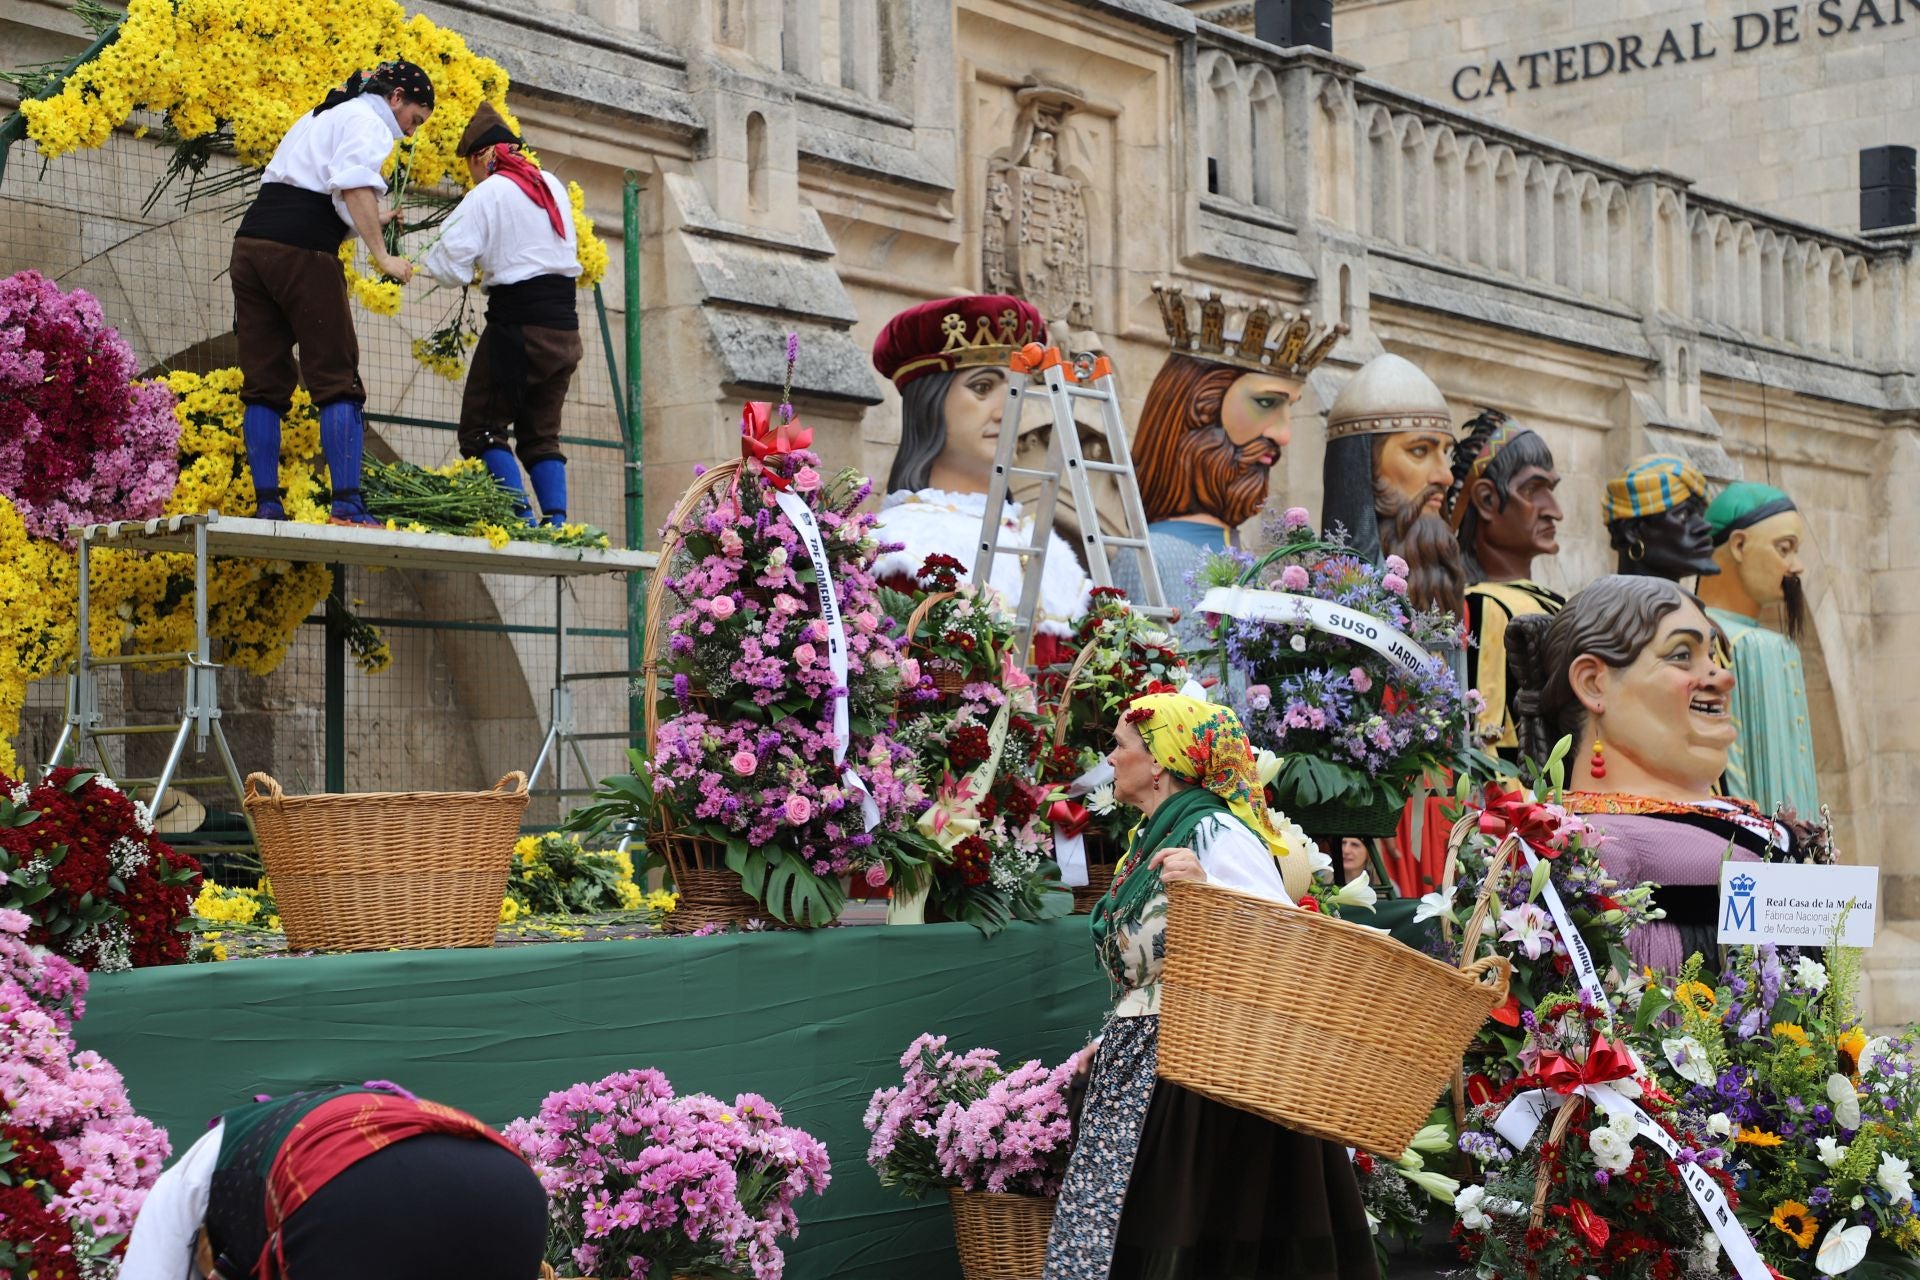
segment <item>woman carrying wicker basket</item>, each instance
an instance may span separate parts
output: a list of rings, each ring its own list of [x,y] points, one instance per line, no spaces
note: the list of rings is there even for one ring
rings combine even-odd
[[[1155,1078],[1160,984],[1167,911],[1166,880],[1205,880],[1289,903],[1310,881],[1308,841],[1266,811],[1248,738],[1232,710],[1180,694],[1152,693],[1135,699],[1116,727],[1112,752],[1116,797],[1143,812],[1109,890],[1092,911],[1095,947],[1119,997],[1102,1035],[1079,1056],[1088,1087],[1077,1138],[1049,1241],[1046,1279],[1260,1280],[1264,1278],[1376,1280],[1377,1264],[1362,1202],[1347,1154],[1337,1145],[1306,1137]]]

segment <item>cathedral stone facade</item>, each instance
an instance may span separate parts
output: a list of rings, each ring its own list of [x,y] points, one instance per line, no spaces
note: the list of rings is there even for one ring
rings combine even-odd
[[[618,262],[622,175],[640,183],[640,298],[624,298],[617,264],[606,283],[615,326],[637,312],[644,336],[645,511],[657,525],[699,464],[735,450],[739,400],[779,395],[785,332],[802,336],[794,398],[826,458],[884,476],[897,438],[898,400],[867,363],[872,337],[895,310],[940,295],[1002,288],[1031,298],[1075,346],[1106,349],[1135,408],[1167,351],[1152,284],[1283,298],[1353,332],[1314,379],[1272,489],[1289,504],[1318,505],[1321,414],[1359,363],[1389,349],[1426,369],[1463,419],[1490,405],[1543,432],[1566,474],[1561,555],[1536,567],[1546,585],[1569,592],[1612,566],[1599,504],[1605,478],[1651,448],[1682,451],[1715,480],[1768,479],[1796,496],[1812,530],[1807,666],[1822,789],[1849,859],[1882,866],[1882,929],[1871,958],[1876,1021],[1920,1017],[1920,859],[1906,834],[1920,824],[1920,690],[1909,657],[1920,644],[1920,462],[1913,236],[1852,234],[1842,176],[1788,148],[1758,186],[1740,175],[1755,147],[1740,103],[1765,98],[1826,155],[1887,140],[1920,12],[1823,38],[1820,0],[1801,12],[1802,42],[1735,52],[1731,12],[1709,4],[1720,57],[1521,90],[1516,55],[1581,46],[1639,32],[1650,64],[1667,29],[1690,41],[1692,18],[1669,5],[1580,6],[1579,27],[1552,28],[1566,4],[1352,0],[1336,9],[1336,55],[1255,42],[1238,5],[1143,0],[437,0],[421,7],[509,69],[524,128],[552,170],[581,182]],[[71,19],[50,4],[0,0],[0,32],[7,47],[78,48]],[[1880,132],[1795,121],[1851,77]],[[1462,101],[1447,78],[1457,66],[1501,61],[1514,93]],[[619,527],[612,479],[581,504],[588,519]],[[415,378],[397,392],[403,414],[432,410]],[[586,403],[579,431],[606,433],[605,405]],[[1848,71],[1876,48],[1886,83]],[[11,169],[0,207],[21,192]]]

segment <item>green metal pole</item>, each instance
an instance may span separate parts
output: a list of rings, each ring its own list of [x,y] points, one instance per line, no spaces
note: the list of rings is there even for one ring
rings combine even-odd
[[[330,565],[331,585],[325,608],[324,691],[324,767],[325,791],[335,795],[346,791],[345,762],[346,637],[348,627],[344,604],[347,587],[345,565]]]
[[[623,255],[624,259],[626,364],[625,375],[625,523],[626,545],[637,549],[645,540],[642,375],[639,176],[627,169],[623,194]],[[628,667],[638,671],[644,662],[645,590],[640,577],[630,574],[626,576],[629,634]],[[638,733],[644,722],[643,698],[636,688],[629,691],[629,733]]]

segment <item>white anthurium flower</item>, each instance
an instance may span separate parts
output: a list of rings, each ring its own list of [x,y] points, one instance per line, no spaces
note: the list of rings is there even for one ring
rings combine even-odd
[[[1831,1169],[1836,1167],[1846,1159],[1850,1149],[1849,1145],[1841,1144],[1831,1137],[1821,1137],[1816,1144],[1818,1157],[1822,1164]]]
[[[1866,1223],[1848,1226],[1846,1218],[1840,1218],[1828,1231],[1820,1246],[1816,1259],[1816,1267],[1823,1275],[1838,1276],[1858,1265],[1865,1257],[1872,1231]]]
[[[1893,1202],[1906,1201],[1911,1203],[1914,1197],[1910,1176],[1910,1166],[1907,1160],[1888,1153],[1882,1155],[1875,1179]]]
[[[1857,1092],[1848,1077],[1835,1072],[1829,1076],[1826,1091],[1834,1113],[1835,1122],[1845,1129],[1856,1130],[1861,1126],[1861,1109]]]
[[[1448,896],[1436,891],[1423,895],[1415,911],[1414,922],[1417,923],[1432,919],[1439,919],[1452,923],[1458,923],[1451,906]]]
[[[1730,1119],[1724,1112],[1716,1112],[1708,1118],[1706,1126],[1708,1134],[1715,1137],[1728,1137],[1732,1135],[1733,1127]]]
[[[1426,1170],[1414,1171],[1403,1171],[1402,1176],[1411,1184],[1419,1188],[1435,1199],[1445,1203],[1452,1202],[1461,1188],[1459,1182],[1450,1176]]]
[[[1828,984],[1828,974],[1824,965],[1818,961],[1806,956],[1801,956],[1796,962],[1794,970],[1794,979],[1798,984],[1818,993],[1824,990]]]
[[[1486,1188],[1478,1185],[1470,1185],[1459,1190],[1452,1200],[1457,1219],[1464,1228],[1471,1231],[1484,1231],[1492,1224],[1481,1206],[1486,1196]]]
[[[1343,908],[1363,910],[1373,910],[1378,900],[1378,894],[1371,886],[1363,873],[1337,890],[1331,900]]]
[[[1674,1070],[1682,1078],[1697,1085],[1713,1085],[1717,1077],[1711,1061],[1702,1045],[1691,1036],[1662,1040],[1662,1050]]]

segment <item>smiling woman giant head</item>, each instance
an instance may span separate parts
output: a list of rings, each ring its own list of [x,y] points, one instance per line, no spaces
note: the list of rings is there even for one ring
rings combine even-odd
[[[1693,595],[1664,579],[1615,575],[1601,578],[1576,595],[1545,631],[1546,678],[1538,708],[1554,734],[1573,736],[1569,782],[1573,790],[1626,793],[1684,802],[1709,799],[1736,733],[1730,715],[1733,674],[1716,661],[1712,641],[1716,630]]]

